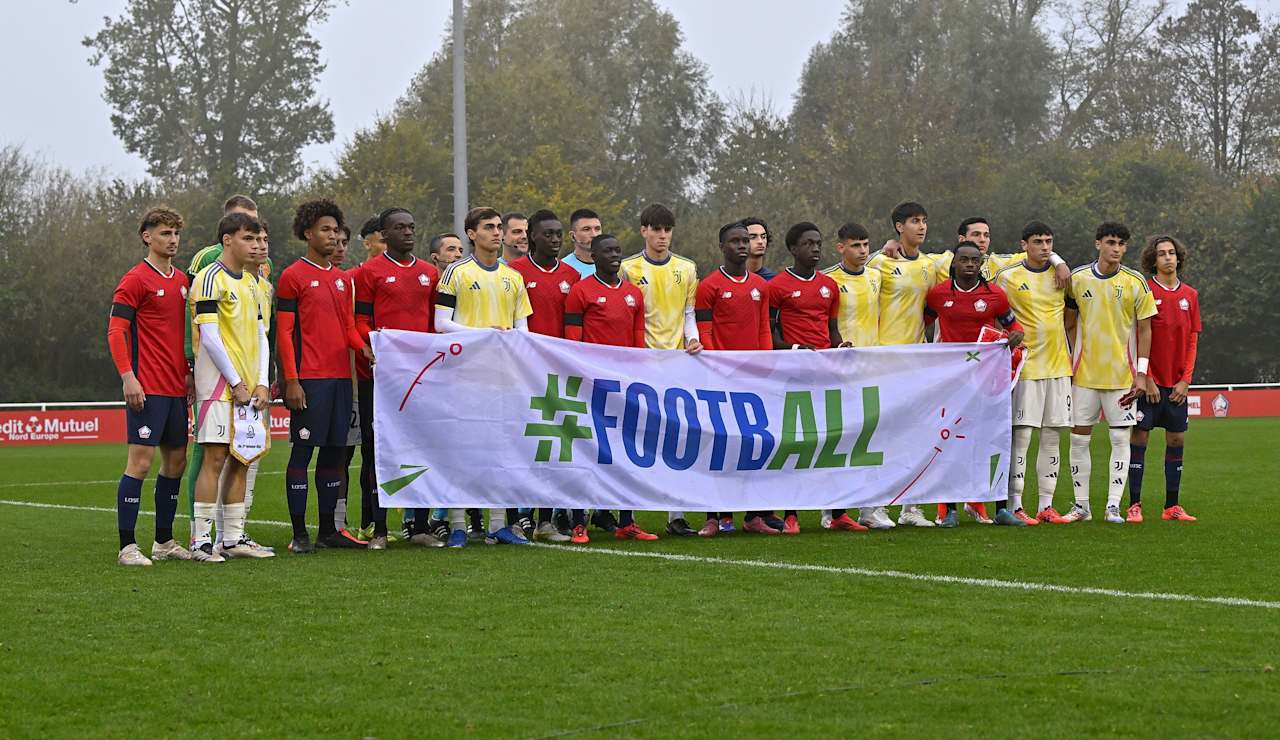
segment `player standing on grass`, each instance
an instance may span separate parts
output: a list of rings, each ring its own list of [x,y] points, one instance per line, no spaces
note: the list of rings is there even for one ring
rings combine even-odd
[[[1008,345],[1012,350],[1021,344],[1024,334],[1011,309],[1005,291],[981,277],[983,254],[976,244],[963,241],[954,248],[951,278],[931,289],[926,298],[926,321],[938,320],[940,342],[977,342],[984,325],[1009,331]],[[1007,510],[1007,496],[997,503],[996,521],[1002,525],[1027,526]],[[955,503],[947,502],[945,506],[945,514],[938,526],[949,528],[958,527],[958,516]]]
[[[347,529],[347,515],[349,484],[349,472],[356,450],[361,442],[358,406],[353,403],[352,412],[348,422],[346,446],[344,454],[344,461],[341,467],[341,482],[334,514],[334,525],[337,530]],[[344,272],[350,309],[354,318],[355,287],[358,266],[348,269],[343,269],[348,252],[352,232],[349,226],[344,223],[334,251],[329,257],[329,264],[336,269]],[[348,351],[351,361],[351,381],[354,399],[356,394],[356,379],[355,352]],[[361,523],[363,528],[368,523]]]
[[[565,336],[570,340],[624,347],[646,347],[648,339],[645,299],[642,290],[619,275],[619,271],[624,262],[621,257],[621,246],[612,234],[600,234],[592,240],[591,255],[596,269],[592,275],[581,280],[573,286],[565,305]],[[620,510],[613,533],[616,538],[649,541],[658,539],[657,535],[644,531],[634,520],[634,511]],[[572,543],[584,544],[589,541],[583,509],[573,509]]]
[[[673,212],[663,204],[650,204],[640,214],[640,231],[646,247],[640,253],[624,259],[621,264],[621,275],[638,288],[644,297],[646,328],[646,346],[653,349],[684,349],[690,354],[697,354],[702,349],[694,313],[694,302],[697,285],[697,268],[695,262],[670,252],[675,223]],[[683,512],[668,512],[667,532],[679,536],[692,536],[698,533],[688,525]]]
[[[412,213],[402,208],[391,208],[380,214],[378,228],[386,243],[386,253],[363,263],[356,278],[356,324],[362,339],[369,343],[369,332],[386,329],[426,332],[434,331],[433,316],[439,273],[432,264],[413,255],[416,225]],[[377,498],[376,471],[373,466],[375,443],[373,424],[373,379],[371,374],[357,383],[361,426],[361,456],[369,462],[368,471],[361,467],[363,506],[369,510],[374,529],[368,548],[381,551],[387,547],[387,510],[379,506]],[[410,541],[425,546],[439,546],[443,542],[430,532],[425,511],[420,510],[415,520],[417,525],[409,534]]]
[[[723,256],[722,266],[699,282],[695,298],[695,313],[701,341],[707,350],[771,350],[773,346],[769,317],[768,284],[763,278],[747,269],[751,239],[745,223],[737,222],[720,227],[719,242]],[[697,533],[702,536],[713,536],[721,531],[733,532],[732,512],[707,512],[705,525]],[[752,511],[747,513],[744,522],[744,531],[774,535],[781,533],[764,522],[767,512]]]
[[[153,560],[191,560],[191,553],[176,543],[172,531],[186,459],[188,399],[192,378],[181,348],[189,282],[187,276],[172,265],[178,249],[184,220],[177,212],[161,207],[145,212],[138,233],[148,252],[144,259],[122,277],[113,295],[107,339],[110,353],[122,380],[128,430],[127,463],[117,489],[117,512],[120,549],[117,562],[127,566],[150,566]],[[151,467],[157,445],[161,451],[161,467],[154,487],[156,526],[150,559],[136,546],[135,531],[144,480]]]
[[[449,266],[441,278],[435,312],[435,326],[442,334],[478,328],[484,329],[528,331],[527,319],[533,311],[521,274],[499,261],[501,215],[493,208],[481,207],[469,210],[464,222],[467,236],[473,246],[472,255]],[[508,511],[490,508],[489,532],[485,543],[527,545],[528,541],[521,532],[507,525]],[[449,547],[463,547],[466,541],[462,509],[449,511],[453,529],[449,537]]]
[[[1130,429],[1136,422],[1135,400],[1142,394],[1152,403],[1159,402],[1160,396],[1148,375],[1152,317],[1158,313],[1149,286],[1141,274],[1120,264],[1131,234],[1124,224],[1105,222],[1096,229],[1097,261],[1074,270],[1067,293],[1066,327],[1074,339],[1074,377],[1071,391],[1073,423],[1070,452],[1075,504],[1064,518],[1071,522],[1092,519],[1089,499],[1091,467],[1090,445],[1092,426],[1104,419],[1109,427],[1111,449],[1106,522],[1125,524],[1119,506],[1124,491],[1130,452]],[[1137,327],[1135,362],[1129,348],[1135,323]]]
[[[570,217],[570,234],[572,251],[563,258],[563,262],[578,271],[581,277],[587,277],[594,273],[595,267],[591,259],[591,247],[593,238],[602,232],[602,225],[601,220],[596,212],[587,208],[580,208],[572,213]]]
[[[822,236],[817,226],[809,222],[802,222],[789,227],[784,241],[793,258],[793,264],[768,282],[774,349],[817,350],[853,346],[841,338],[838,322],[840,304],[839,287],[831,277],[815,270],[821,259]],[[842,508],[831,511],[833,528],[854,531],[867,531],[866,527],[856,522]],[[786,510],[784,514],[783,534],[795,535],[800,533],[797,510]]]
[[[855,347],[871,347],[879,345],[879,307],[881,279],[880,272],[866,269],[869,253],[870,236],[865,227],[857,223],[849,222],[840,227],[837,234],[837,250],[841,257],[841,261],[823,272],[835,281],[839,289],[839,306],[838,325],[841,337]],[[892,529],[895,525],[881,507],[866,507],[860,511],[858,522],[865,527],[872,529]],[[830,529],[836,524],[831,509],[822,512],[822,527]]]
[[[335,510],[340,491],[350,417],[352,413],[351,361],[348,349],[356,350],[372,361],[372,353],[358,333],[351,310],[353,289],[345,273],[328,262],[343,234],[343,213],[331,200],[321,199],[301,203],[294,214],[293,235],[307,244],[307,253],[282,272],[277,291],[277,344],[286,406],[291,410],[290,433],[292,448],[286,471],[285,489],[293,532],[290,550],[299,555],[315,551],[305,525],[308,490],[307,470],[318,447],[315,474],[319,516],[318,547],[363,549],[367,545],[345,529],[335,529]]]
[[[1197,291],[1180,280],[1180,272],[1186,266],[1187,254],[1185,246],[1173,236],[1161,235],[1150,240],[1140,256],[1143,270],[1153,275],[1147,280],[1158,312],[1151,320],[1150,376],[1159,392],[1159,399],[1154,402],[1144,395],[1139,397],[1137,425],[1132,433],[1128,477],[1130,496],[1126,522],[1138,523],[1142,522],[1141,495],[1146,450],[1150,430],[1159,425],[1165,430],[1165,460],[1164,465],[1166,493],[1162,519],[1178,521],[1197,521],[1179,503],[1185,435],[1188,425],[1187,393],[1192,379],[1201,324]]]
[[[572,286],[581,279],[578,270],[557,258],[563,242],[563,225],[552,211],[543,209],[534,213],[528,221],[528,232],[532,245],[529,255],[509,263],[523,278],[533,312],[527,320],[529,332],[563,338],[565,330],[564,320],[565,304]],[[533,538],[556,542],[567,542],[571,538],[561,533],[553,523],[553,509],[545,507],[539,510],[537,527],[532,533]]]
[[[195,513],[192,522],[193,559],[219,563],[227,557],[272,558],[272,551],[251,546],[242,540],[245,513],[244,503],[246,466],[228,453],[232,437],[232,407],[252,404],[255,409],[267,409],[269,402],[268,377],[269,347],[261,312],[257,277],[252,273],[251,252],[260,245],[261,223],[244,213],[231,213],[219,221],[218,234],[224,248],[218,260],[198,274],[192,288],[196,309],[195,323],[199,333],[195,361],[196,441],[205,447],[195,494]],[[210,536],[219,497],[223,501],[225,530],[219,533],[221,548],[215,553]]]
[[[936,283],[936,270],[932,257],[920,251],[928,232],[928,216],[923,206],[914,202],[904,202],[895,207],[891,214],[891,221],[902,252],[895,257],[880,251],[867,262],[868,269],[879,272],[881,278],[879,335],[881,345],[899,345],[926,342],[924,318],[925,297]],[[897,524],[921,527],[933,527],[934,523],[925,517],[919,505],[909,504],[902,507]],[[883,506],[874,516],[888,516]]]
[[[1009,505],[1015,517],[1025,524],[1062,523],[1066,521],[1052,505],[1062,463],[1061,441],[1071,424],[1071,364],[1063,318],[1065,307],[1065,289],[1060,287],[1050,258],[1053,254],[1053,231],[1045,224],[1034,220],[1023,227],[1020,244],[1026,255],[1025,259],[998,271],[995,281],[1004,291],[1025,333],[1026,358],[1013,393],[1013,443],[1009,485]],[[1038,500],[1033,518],[1024,511],[1022,503],[1026,472],[1026,462],[1033,428],[1040,430],[1037,458]]]

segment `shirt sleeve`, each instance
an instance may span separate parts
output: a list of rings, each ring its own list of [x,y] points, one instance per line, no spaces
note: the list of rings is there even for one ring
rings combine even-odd
[[[571,290],[566,300],[564,317],[566,338],[575,341],[582,341],[582,330],[584,306],[583,291],[579,289],[579,285],[575,284]]]
[[[141,283],[131,274],[126,274],[117,287],[113,295],[107,336],[109,350],[116,369],[122,375],[133,370],[131,353],[129,349],[128,335],[132,330],[136,312],[142,301]]]
[[[687,274],[689,278],[687,287],[685,293],[685,301],[684,305],[685,311],[691,311],[695,308],[696,292],[699,284],[696,269],[691,266],[687,269]]]
[[[281,275],[276,295],[277,327],[276,340],[279,365],[285,380],[295,380],[299,377],[293,336],[297,318],[297,301],[298,295],[297,286],[292,273],[286,272]]]
[[[695,295],[694,311],[701,343],[709,349],[716,349],[713,325],[714,305],[712,299],[714,291],[710,290],[710,284],[703,280],[698,286]]]
[[[1153,296],[1149,287],[1145,282],[1140,282],[1137,286],[1138,293],[1135,305],[1135,312],[1137,320],[1147,319],[1155,316],[1158,310],[1155,304]]]
[[[637,288],[634,293],[636,300],[633,323],[633,346],[639,348],[643,348],[647,346],[646,335],[646,329],[644,297],[641,291]]]
[[[368,269],[357,270],[354,290],[355,294],[355,305],[354,309],[356,328],[364,342],[369,342],[369,335],[373,328],[374,287],[376,284]],[[428,307],[429,312],[432,307]]]
[[[527,319],[528,316],[532,315],[533,311],[527,289],[522,276],[516,271],[518,281],[518,292],[516,300],[515,312],[513,316],[513,322],[523,319]]]
[[[220,273],[207,273],[198,281],[192,292],[195,296],[195,313],[193,321],[198,325],[216,323],[218,319],[218,304],[225,296]]]

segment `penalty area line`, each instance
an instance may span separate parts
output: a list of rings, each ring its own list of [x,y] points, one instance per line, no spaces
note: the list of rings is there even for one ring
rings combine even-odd
[[[979,588],[1089,596],[1100,596],[1119,599],[1208,604],[1224,606],[1271,609],[1280,609],[1280,602],[1223,596],[1202,596],[1187,594],[1145,591],[1141,592],[1086,586],[1073,586],[1025,581],[915,573],[906,571],[833,566],[775,561],[724,558],[688,555],[662,552],[609,549],[594,549],[543,543],[531,543],[541,548],[574,553],[661,560],[673,562],[845,575],[873,578],[895,579],[935,584]]]

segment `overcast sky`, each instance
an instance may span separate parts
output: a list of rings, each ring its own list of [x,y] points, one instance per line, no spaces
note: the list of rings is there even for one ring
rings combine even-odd
[[[5,72],[0,77],[0,145],[19,144],[48,161],[75,170],[100,168],[113,175],[145,176],[144,162],[124,150],[111,131],[109,107],[102,100],[102,69],[90,67],[81,40],[101,28],[103,16],[118,17],[127,3],[123,0],[0,0],[9,31],[0,52]],[[328,65],[319,82],[319,94],[331,102],[336,131],[335,141],[303,150],[307,166],[330,162],[355,131],[370,124],[378,113],[389,112],[414,75],[438,49],[451,7],[451,0],[353,0],[336,8],[328,22],[316,30]],[[754,93],[758,99],[770,99],[778,110],[789,110],[801,68],[813,44],[829,37],[841,14],[846,0],[657,0],[681,23],[687,49],[709,66],[714,88],[725,97]],[[369,40],[391,17],[403,32],[413,31],[421,40],[418,53],[404,56],[373,53]],[[724,44],[724,38],[741,37],[742,44]]]

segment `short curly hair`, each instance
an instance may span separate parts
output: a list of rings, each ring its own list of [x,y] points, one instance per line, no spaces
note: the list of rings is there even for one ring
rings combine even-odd
[[[150,209],[144,214],[139,227],[139,235],[160,225],[170,226],[180,230],[184,227],[184,221],[181,215],[174,210],[165,206],[158,206]]]
[[[306,242],[305,231],[313,227],[321,218],[328,216],[335,219],[339,228],[345,227],[343,213],[336,203],[326,198],[322,198],[302,203],[297,207],[293,223],[293,233],[298,240]]]
[[[1169,234],[1153,236],[1147,243],[1141,253],[1141,265],[1145,272],[1153,275],[1157,272],[1156,267],[1156,252],[1160,244],[1167,242],[1173,245],[1177,261],[1176,270],[1180,274],[1186,266],[1188,257],[1185,245],[1178,239]]]

